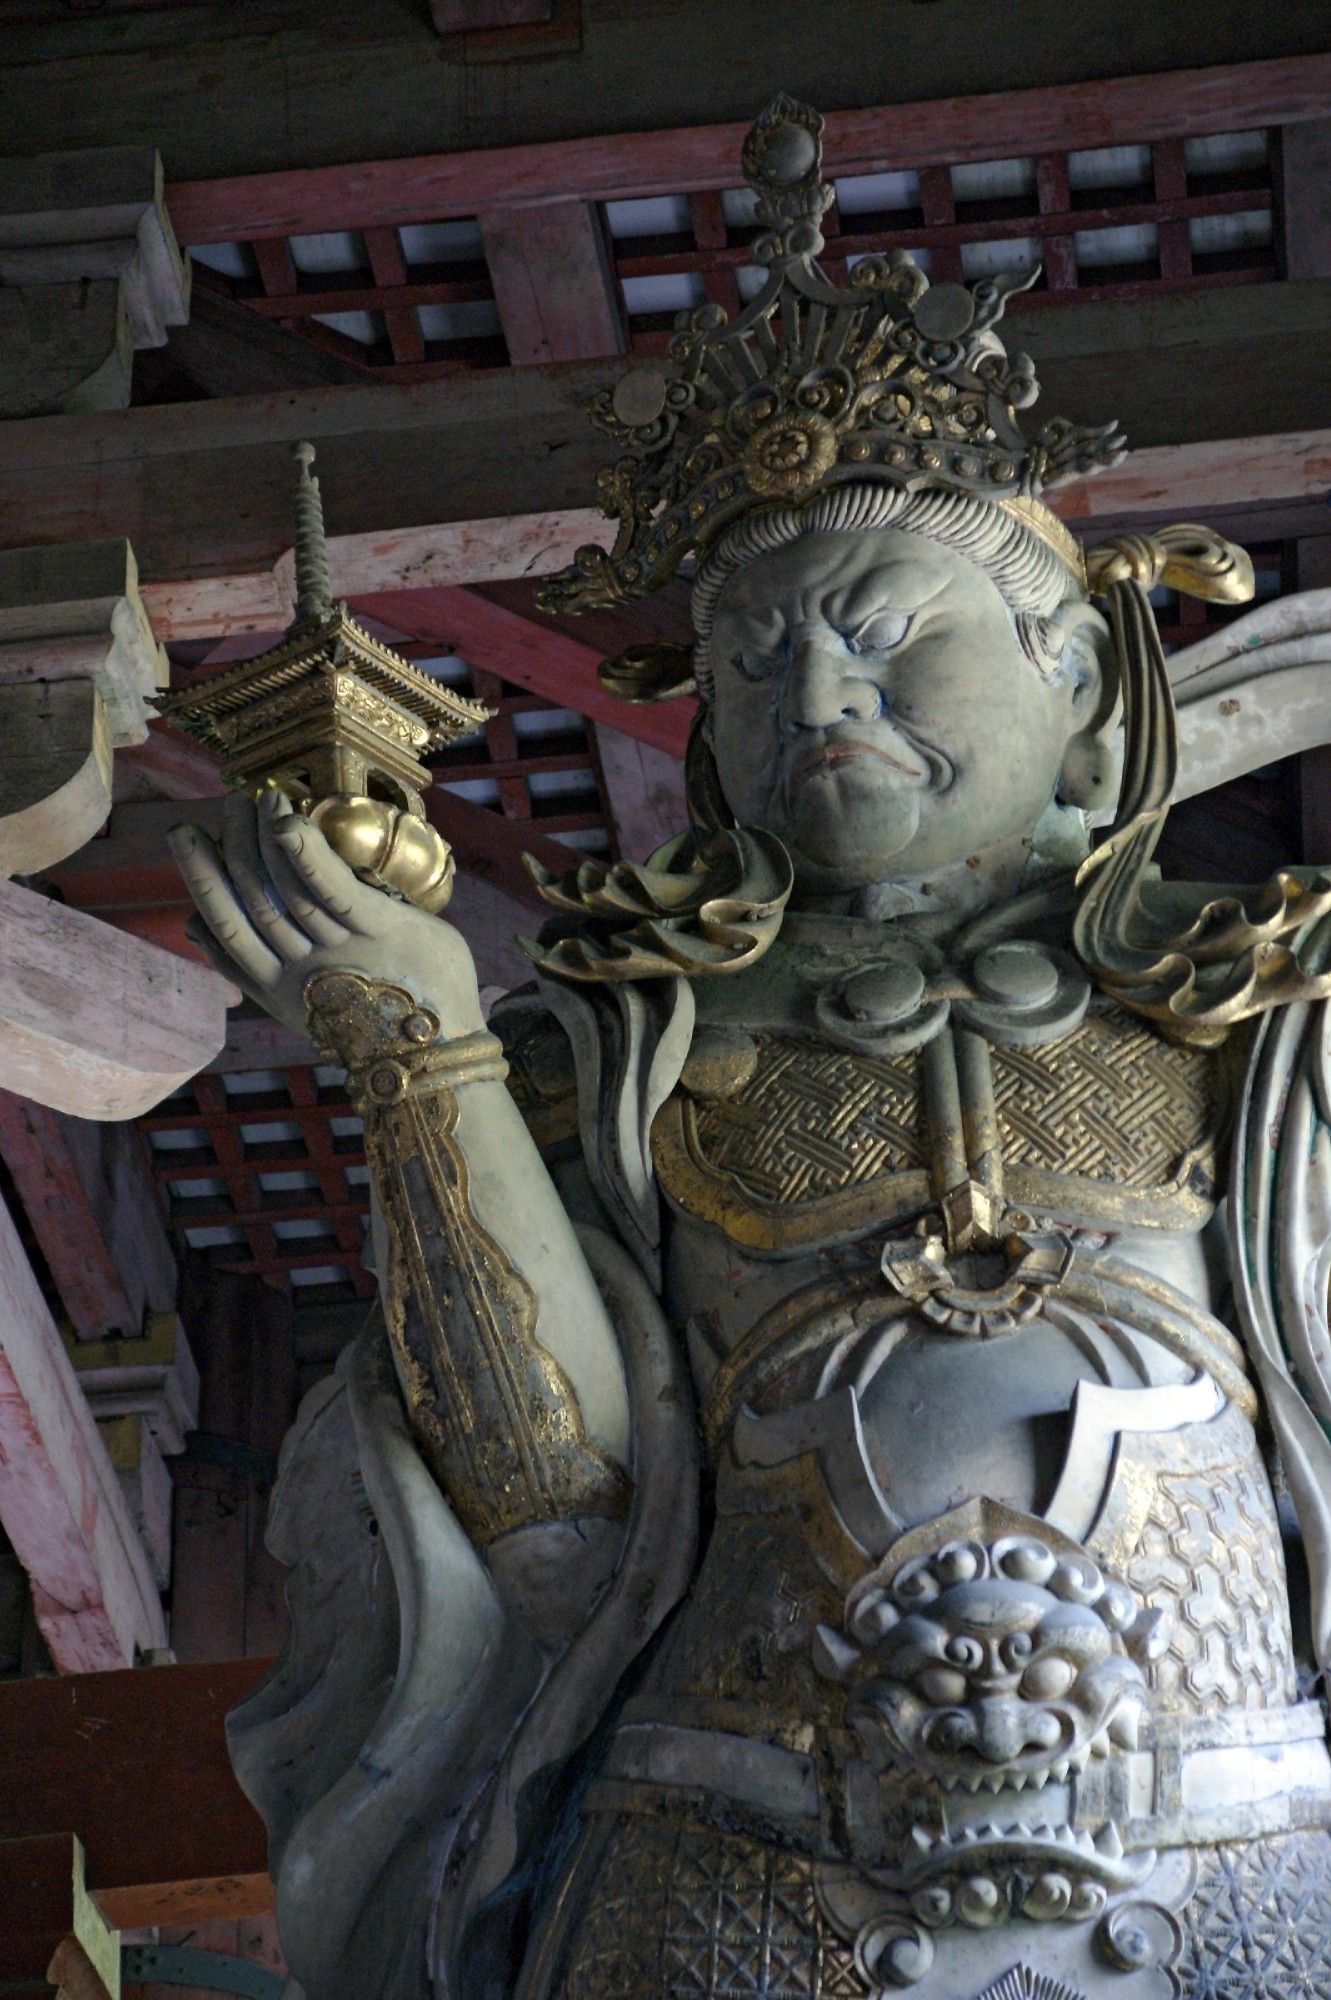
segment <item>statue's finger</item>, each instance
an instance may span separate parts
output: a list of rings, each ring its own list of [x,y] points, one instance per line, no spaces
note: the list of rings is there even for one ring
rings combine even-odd
[[[283,969],[281,960],[255,930],[235,892],[215,843],[197,827],[185,824],[169,832],[168,843],[209,932],[240,975],[266,990],[277,982]]]
[[[297,874],[320,905],[349,930],[363,936],[374,936],[379,928],[375,920],[385,903],[380,893],[362,884],[310,822],[295,814],[277,815],[268,821],[272,839],[278,843]]]
[[[336,946],[344,943],[350,934],[346,925],[328,911],[316,898],[305,880],[294,867],[283,842],[276,838],[275,829],[290,812],[267,802],[271,795],[265,794],[256,811],[259,844],[270,878],[288,913],[315,945]]]
[[[308,957],[313,946],[305,931],[292,921],[278,887],[271,878],[259,841],[258,817],[252,800],[244,794],[232,793],[223,804],[223,855],[231,881],[255,929],[287,964],[296,964]]]

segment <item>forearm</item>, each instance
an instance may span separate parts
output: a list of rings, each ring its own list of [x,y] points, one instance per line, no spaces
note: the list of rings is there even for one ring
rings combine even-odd
[[[534,1522],[622,1513],[627,1502],[628,1410],[616,1335],[560,1200],[503,1082],[505,1067],[498,1042],[485,1032],[443,1040],[434,1017],[401,989],[354,974],[329,973],[311,979],[306,994],[312,1036],[329,1055],[347,1067],[350,1093],[362,1115],[375,1204],[376,1251],[385,1310],[408,1410],[420,1444],[461,1520],[480,1543]]]

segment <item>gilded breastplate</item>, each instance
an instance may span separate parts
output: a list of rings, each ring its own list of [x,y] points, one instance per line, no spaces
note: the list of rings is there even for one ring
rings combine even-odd
[[[730,1064],[693,1065],[655,1122],[653,1152],[661,1187],[679,1211],[720,1227],[732,1241],[757,1254],[783,1253],[902,1224],[969,1181],[1009,1207],[1105,1228],[1196,1229],[1211,1214],[1225,1117],[1224,1075],[1214,1053],[1168,1044],[1114,1003],[1098,997],[1073,1031],[1041,1046],[1006,1047],[949,1024],[926,1046],[884,1055],[837,1046],[817,1033],[775,1029],[730,1038]]]
[[[1197,1848],[1258,1835],[1297,1843],[1331,1818],[1331,1774],[1320,1707],[1299,1700],[1278,1525],[1252,1423],[1258,1408],[1238,1342],[1209,1312],[1198,1233],[1215,1206],[1229,1095],[1221,1057],[1173,1045],[1060,969],[1055,1006],[986,1010],[959,978],[947,1005],[919,1006],[901,1033],[838,1018],[835,1002],[860,967],[835,966],[822,988],[796,964],[761,994],[727,999],[701,1022],[681,1078],[652,1125],[652,1164],[672,1210],[666,1296],[698,1345],[702,1427],[714,1480],[715,1528],[693,1589],[616,1726],[584,1801],[587,1910],[623,1876],[606,1921],[583,1917],[568,1992],[631,1991],[676,1919],[677,1881],[715,1852],[721,1870],[778,1866],[809,1902],[802,1934],[856,1968],[847,1994],[911,1986],[926,2000],[1009,1990],[1001,1977],[1036,1929],[1074,2000],[1106,1990],[1157,2000],[1154,1967],[1172,1950]],[[511,1050],[520,1102],[548,1145],[575,1144],[571,1066],[558,1038],[538,1023]],[[1187,1242],[1197,1282],[1165,1279]]]

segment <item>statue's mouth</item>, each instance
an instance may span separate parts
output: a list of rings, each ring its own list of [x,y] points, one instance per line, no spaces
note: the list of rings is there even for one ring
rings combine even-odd
[[[1102,1731],[1095,1739],[1080,1746],[1050,1764],[1025,1770],[1006,1767],[1002,1770],[936,1773],[936,1781],[942,1790],[949,1793],[962,1791],[977,1795],[984,1791],[996,1796],[1005,1791],[1019,1792],[1043,1790],[1048,1784],[1065,1782],[1070,1775],[1077,1775],[1084,1771],[1093,1754],[1103,1756],[1108,1754],[1109,1738],[1107,1731]]]
[[[1008,1863],[1035,1871],[1059,1867],[1081,1880],[1098,1882],[1108,1889],[1120,1889],[1142,1879],[1155,1858],[1152,1850],[1126,1851],[1117,1827],[1111,1819],[1095,1829],[1074,1826],[1066,1820],[1033,1824],[1028,1820],[1002,1817],[954,1829],[913,1826],[899,1878],[905,1886],[958,1870]]]
[[[787,791],[792,795],[811,777],[853,762],[867,760],[884,765],[906,782],[910,789],[944,790],[954,774],[950,761],[939,752],[894,728],[891,747],[859,737],[837,736],[803,753],[790,769]]]

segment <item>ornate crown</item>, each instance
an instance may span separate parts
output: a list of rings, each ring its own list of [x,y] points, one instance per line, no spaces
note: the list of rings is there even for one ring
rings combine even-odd
[[[668,349],[671,368],[639,367],[594,401],[591,416],[626,452],[598,475],[600,505],[620,526],[611,552],[589,544],[541,593],[543,609],[570,612],[632,600],[660,587],[690,551],[704,552],[729,523],[758,508],[798,502],[837,482],[877,480],[908,489],[945,488],[1006,505],[1080,573],[1078,545],[1037,498],[1042,489],[1119,461],[1127,447],[1115,423],[1086,428],[1055,417],[1029,435],[1017,418],[1039,395],[1032,362],[1023,352],[1009,358],[993,330],[1009,294],[1035,282],[998,276],[973,285],[930,282],[902,250],[858,262],[844,287],[833,284],[815,261],[824,244],[820,223],[834,195],[821,178],[821,116],[781,93],[762,113],[746,139],[741,160],[763,230],[751,254],[768,275],[756,294],[733,321],[715,304],[682,316]]]

